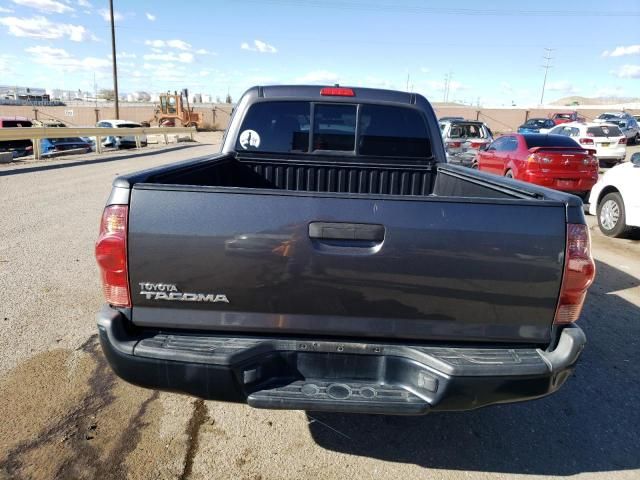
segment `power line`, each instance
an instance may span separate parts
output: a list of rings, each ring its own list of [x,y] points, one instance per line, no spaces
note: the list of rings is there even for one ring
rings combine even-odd
[[[551,62],[553,58],[550,53],[555,50],[550,48],[545,48],[545,56],[543,57],[545,60],[545,65],[541,66],[545,70],[540,101],[540,105],[543,105],[543,102],[546,84],[548,72],[549,69],[552,68]]]

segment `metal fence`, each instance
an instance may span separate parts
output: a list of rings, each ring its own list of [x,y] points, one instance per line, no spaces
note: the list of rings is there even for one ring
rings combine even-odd
[[[195,127],[158,127],[120,128],[102,128],[92,127],[88,128],[58,127],[26,127],[22,128],[4,128],[0,129],[0,142],[16,140],[32,140],[34,159],[41,159],[40,143],[40,139],[53,138],[86,137],[95,138],[96,152],[102,153],[102,139],[105,137],[135,137],[136,147],[141,149],[141,142],[140,137],[148,135],[161,135],[164,140],[164,144],[168,143],[168,135],[177,134],[189,134],[192,141],[196,131]]]

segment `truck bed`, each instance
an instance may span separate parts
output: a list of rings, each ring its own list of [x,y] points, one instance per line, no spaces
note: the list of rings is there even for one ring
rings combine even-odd
[[[132,286],[152,281],[176,284],[181,291],[226,294],[229,304],[176,302],[165,303],[134,295],[131,321],[141,326],[251,332],[422,339],[429,340],[548,343],[561,280],[568,196],[533,187],[449,165],[356,164],[345,159],[298,160],[221,155],[152,170],[117,180],[116,185],[131,187],[129,243]],[[383,231],[381,238],[356,237],[363,228]]]
[[[305,192],[408,196],[446,196],[479,198],[549,200],[567,203],[568,196],[530,185],[525,186],[476,171],[445,164],[410,164],[392,161],[360,163],[340,158],[308,160],[280,158],[244,157],[233,154],[222,154],[216,156],[148,170],[134,175],[117,179],[114,186],[128,187],[133,184],[156,184],[192,187],[230,187],[251,189]]]

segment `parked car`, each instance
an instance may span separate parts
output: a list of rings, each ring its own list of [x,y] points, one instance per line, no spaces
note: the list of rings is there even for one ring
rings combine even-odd
[[[125,148],[136,148],[136,136],[107,136],[102,139],[102,144],[104,147]],[[97,123],[96,127],[113,128],[140,128],[143,126],[139,123],[125,120],[103,120]],[[140,142],[141,146],[147,146],[147,137],[144,135],[140,135]]]
[[[627,144],[636,144],[640,143],[640,126],[634,117],[626,117],[624,118],[614,119],[610,119],[608,123],[616,125],[621,131],[625,136],[627,140]]]
[[[586,150],[571,139],[561,135],[525,134],[509,134],[500,137],[478,154],[478,168],[483,171],[524,181],[578,195],[585,199],[598,178],[598,162],[595,156],[595,150]]]
[[[580,146],[590,149],[595,149],[598,160],[608,166],[612,166],[623,161],[626,155],[626,145],[627,141],[625,136],[616,125],[612,124],[594,123],[579,123],[575,122],[560,125],[550,130],[549,134],[568,136],[575,140]]]
[[[552,114],[551,118],[555,125],[571,122],[583,122],[587,120],[585,118],[574,111],[575,112],[557,112]]]
[[[477,163],[477,152],[484,146],[490,143],[493,139],[490,129],[484,123],[479,121],[461,120],[451,120],[440,123],[442,137],[443,139],[448,162],[474,168]]]
[[[623,111],[615,111],[613,112],[605,112],[599,115],[592,121],[595,123],[610,123],[611,120],[631,119],[635,118],[627,112]]]
[[[42,139],[40,143],[41,147],[41,155],[49,155],[61,152],[63,151],[78,150],[78,153],[87,153],[92,151],[93,147],[91,143],[79,137],[70,137],[66,138],[60,138]]]
[[[141,387],[185,393],[206,399],[248,403],[257,408],[397,414],[457,411],[542,397],[559,389],[571,374],[587,340],[576,324],[595,269],[581,200],[572,195],[446,163],[444,146],[431,104],[419,94],[366,88],[299,86],[265,86],[250,88],[239,100],[218,154],[116,177],[103,214],[95,251],[107,303],[98,314],[98,333],[106,359],[118,376]],[[247,240],[251,255],[238,244]],[[571,152],[582,150],[572,143]]]
[[[9,140],[0,142],[0,151],[12,153],[14,158],[25,156],[33,154],[33,146],[31,140]],[[29,128],[33,125],[32,121],[24,117],[13,116],[15,117],[0,117],[0,128]]]
[[[555,124],[553,120],[546,118],[530,118],[523,124],[519,126],[517,132],[520,133],[542,133],[540,134],[548,133],[549,130],[555,126]]]
[[[611,169],[604,174],[592,189],[589,201],[589,213],[597,216],[600,229],[605,235],[613,237],[623,236],[631,227],[640,227],[640,151],[632,155],[630,162],[626,162]]]

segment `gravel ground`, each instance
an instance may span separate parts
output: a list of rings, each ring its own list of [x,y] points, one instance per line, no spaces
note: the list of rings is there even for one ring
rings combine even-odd
[[[475,412],[406,418],[255,410],[246,406],[202,401],[179,395],[149,391],[125,384],[111,373],[96,342],[94,316],[102,301],[92,250],[102,209],[115,175],[217,151],[218,133],[199,137],[210,144],[187,144],[98,157],[94,155],[0,167],[0,369],[0,479],[93,479],[220,479],[378,478],[483,479],[558,477],[640,479],[640,384],[640,233],[629,239],[610,239],[602,236],[589,216],[598,271],[580,322],[590,341],[574,376],[560,392],[545,399],[521,404],[486,408]]]

